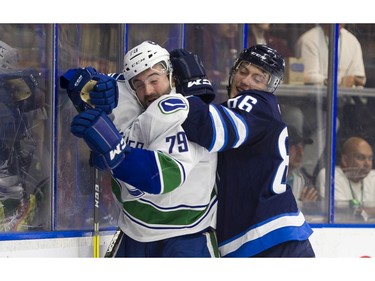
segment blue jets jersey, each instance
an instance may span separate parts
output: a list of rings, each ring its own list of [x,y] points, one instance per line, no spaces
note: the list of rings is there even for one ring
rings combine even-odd
[[[217,236],[221,255],[229,257],[250,257],[283,242],[293,240],[306,240],[312,234],[312,230],[299,210],[289,185],[285,185],[289,160],[288,151],[288,137],[286,125],[282,120],[276,96],[269,93],[251,90],[243,92],[238,96],[221,105],[207,105],[196,97],[189,97],[190,110],[188,117],[184,122],[183,127],[189,139],[205,147],[211,152],[216,151],[220,152],[218,156],[217,181],[218,195]]]

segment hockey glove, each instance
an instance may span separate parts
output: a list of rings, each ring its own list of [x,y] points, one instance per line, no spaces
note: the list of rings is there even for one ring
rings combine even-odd
[[[31,68],[27,68],[27,69],[22,70],[22,77],[25,82],[32,91],[36,88],[40,87],[39,86],[39,82],[38,84],[37,78],[41,76],[41,73],[40,73],[35,70]]]
[[[6,97],[1,97],[1,102],[20,101],[28,99],[31,95],[35,94],[36,90],[39,86],[37,79],[42,74],[31,68],[26,68],[28,69],[21,70],[5,69],[1,71],[0,76],[0,87],[5,90],[11,99],[8,101],[6,101]]]
[[[206,73],[202,62],[198,55],[190,52],[184,49],[176,49],[170,52],[170,57],[173,68],[173,73],[175,78],[176,86],[176,92],[187,96],[191,95],[198,96],[207,103],[209,103],[214,99],[215,95],[211,82],[207,78]]]
[[[61,88],[66,89],[70,99],[79,112],[81,112],[94,107],[100,108],[108,114],[118,105],[118,96],[119,96],[117,83],[115,79],[102,73],[98,73],[93,67],[86,67],[86,68],[70,69],[64,75],[60,77],[60,84]]]
[[[112,169],[119,165],[125,157],[125,153],[124,153],[126,146],[124,139],[112,122],[102,109],[98,108],[99,109],[88,109],[74,117],[71,126],[71,130],[72,134],[79,138],[83,138],[86,143],[98,158],[96,163],[100,163],[98,168],[102,170],[107,169]]]

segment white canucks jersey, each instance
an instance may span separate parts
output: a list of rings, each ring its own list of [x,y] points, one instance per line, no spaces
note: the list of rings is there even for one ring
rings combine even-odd
[[[189,110],[189,104],[185,97],[172,91],[170,95],[163,95],[156,100],[141,114],[134,121],[131,125],[126,120],[121,124],[119,115],[121,111],[115,111],[115,123],[123,134],[128,146],[133,147],[126,154],[124,161],[112,171],[114,180],[118,184],[113,184],[113,193],[122,210],[119,221],[119,225],[126,234],[137,241],[146,242],[154,241],[197,232],[216,225],[216,216],[217,200],[214,186],[217,163],[217,153],[209,153],[207,149],[188,140],[181,125],[187,117]],[[125,104],[120,105],[125,111],[130,108]],[[137,106],[134,102],[135,96],[131,106]],[[129,99],[131,94],[127,93]]]

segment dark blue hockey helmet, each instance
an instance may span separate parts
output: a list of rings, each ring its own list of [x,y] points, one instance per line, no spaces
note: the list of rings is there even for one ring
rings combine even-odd
[[[242,51],[239,56],[236,60],[231,70],[229,81],[228,92],[229,92],[232,81],[233,75],[241,64],[244,61],[248,62],[253,65],[256,66],[270,74],[270,79],[268,82],[268,92],[274,92],[284,77],[285,61],[283,57],[275,50],[266,45],[259,44],[250,47]]]

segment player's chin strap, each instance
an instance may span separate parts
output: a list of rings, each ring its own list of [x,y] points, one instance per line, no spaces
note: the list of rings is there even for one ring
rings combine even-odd
[[[170,87],[171,89],[175,88],[175,83],[173,75],[173,72],[171,71],[169,71],[168,75]]]

